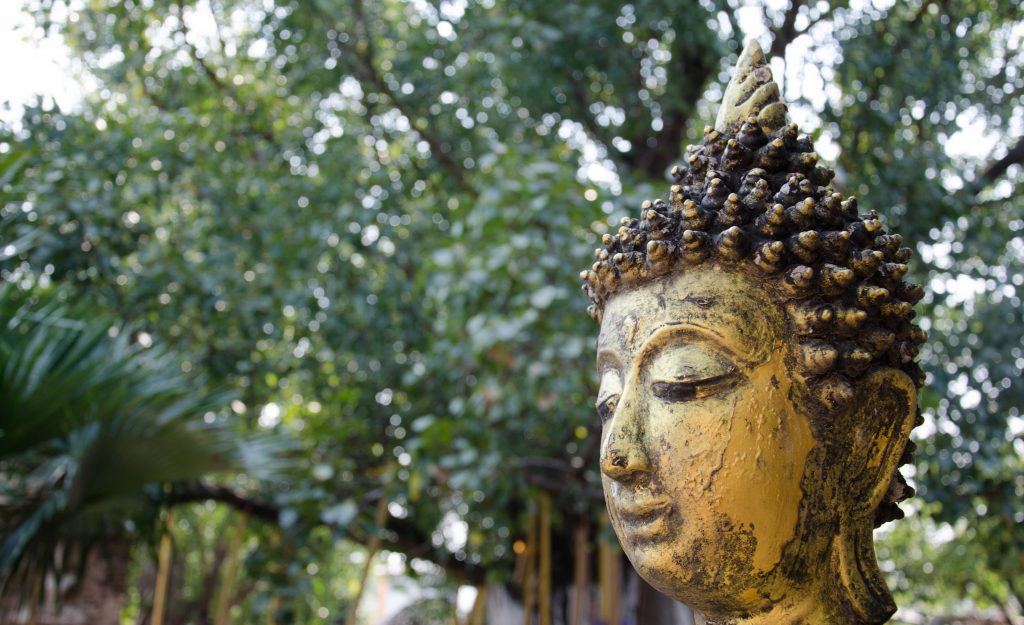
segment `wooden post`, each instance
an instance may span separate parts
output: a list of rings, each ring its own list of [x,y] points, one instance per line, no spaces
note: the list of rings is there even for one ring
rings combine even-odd
[[[620,556],[616,548],[604,540],[603,536],[598,540],[599,556],[599,579],[601,596],[600,601],[600,620],[606,625],[619,625],[620,612],[619,603],[621,568]],[[606,533],[606,529],[609,525],[607,514],[603,512],[601,516],[602,535]]]
[[[468,625],[484,625],[486,613],[488,587],[484,584],[476,586],[477,594],[473,606],[468,619]]]
[[[551,625],[551,496],[547,493],[543,493],[539,500],[540,508],[539,523],[540,527],[539,546],[539,577],[538,581],[539,589],[539,625]]]
[[[534,591],[536,554],[537,556],[537,516],[535,512],[531,512],[528,527],[526,543],[526,564],[523,585],[523,591],[524,625],[532,625],[535,598]]]
[[[152,613],[151,625],[163,625],[172,550],[173,510],[167,510],[165,517],[165,524],[164,531],[161,537],[158,559],[158,571],[154,593],[154,601]]]
[[[277,625],[276,616],[276,612],[280,607],[281,599],[278,595],[271,598],[271,599],[267,614],[267,618],[266,625]]]
[[[39,612],[39,608],[42,601],[42,591],[44,579],[44,576],[40,575],[34,580],[31,596],[30,609],[28,625],[38,625]]]
[[[587,603],[589,580],[589,560],[587,550],[589,539],[589,530],[587,519],[583,517],[574,531],[574,575],[575,597],[570,625],[584,625],[585,607]]]
[[[345,621],[345,625],[356,625],[357,610],[364,591],[373,559],[380,548],[382,541],[382,529],[387,519],[387,499],[382,495],[378,503],[375,519],[375,533],[367,543],[367,559],[361,574],[356,594],[348,610]]]
[[[223,571],[221,584],[215,601],[213,625],[228,625],[233,590],[239,566],[240,554],[243,545],[248,515],[242,512],[238,517],[234,533],[228,548],[227,560]]]

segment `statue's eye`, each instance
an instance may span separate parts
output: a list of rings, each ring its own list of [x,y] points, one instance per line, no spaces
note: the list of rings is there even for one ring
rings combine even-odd
[[[622,391],[622,383],[619,374],[613,370],[607,370],[602,374],[601,384],[596,405],[597,411],[602,424],[606,422],[613,415]]]
[[[609,420],[614,413],[616,407],[620,396],[616,394],[599,401],[596,406],[599,417],[602,424]]]
[[[738,371],[734,370],[723,374],[706,378],[694,380],[657,381],[652,384],[652,390],[655,396],[666,401],[681,402],[713,396],[735,386],[740,381],[740,375]]]
[[[659,352],[652,361],[649,369],[652,393],[658,398],[666,401],[681,402],[713,396],[733,387],[742,379],[742,375],[735,365],[723,354],[701,343],[684,343],[667,347]]]

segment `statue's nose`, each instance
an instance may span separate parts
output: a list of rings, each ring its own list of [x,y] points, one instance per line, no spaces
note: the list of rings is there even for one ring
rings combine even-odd
[[[650,472],[650,468],[646,453],[641,450],[630,447],[614,448],[604,454],[601,464],[602,472],[610,478],[617,481],[627,481]]]
[[[643,421],[643,415],[636,398],[625,398],[617,407],[608,424],[602,447],[601,471],[610,478],[617,481],[627,481],[651,472],[651,465],[644,438],[645,427]]]

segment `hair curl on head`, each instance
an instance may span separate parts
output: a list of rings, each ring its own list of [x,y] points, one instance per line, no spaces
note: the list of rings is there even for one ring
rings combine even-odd
[[[769,72],[767,80],[746,89],[771,86],[775,92],[753,94],[764,96],[756,109],[748,99],[738,98],[749,112],[729,130],[706,128],[702,145],[688,147],[687,166],[672,168],[674,182],[667,200],[644,201],[639,218],[624,218],[617,233],[604,235],[593,266],[580,274],[592,303],[587,312],[600,323],[606,301],[617,291],[716,259],[750,265],[754,271],[778,281],[780,296],[796,340],[796,352],[809,397],[833,411],[853,398],[853,382],[873,366],[893,367],[905,371],[920,389],[925,375],[915,360],[927,334],[914,323],[914,305],[923,297],[923,287],[903,280],[911,254],[899,234],[888,234],[874,210],[860,215],[855,197],[845,198],[830,187],[835,172],[819,164],[810,136],[799,135],[795,123],[773,129],[773,120],[784,119],[785,111]],[[897,470],[889,492],[876,513],[876,525],[904,516],[896,504],[914,494]],[[914,444],[909,441],[900,465],[911,462]]]

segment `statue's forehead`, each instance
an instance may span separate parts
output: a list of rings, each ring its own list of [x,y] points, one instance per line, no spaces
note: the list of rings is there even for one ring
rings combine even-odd
[[[741,356],[760,361],[774,348],[782,331],[782,321],[778,302],[773,301],[766,288],[742,273],[711,267],[665,277],[615,295],[609,302],[605,310],[598,343],[598,352],[609,351],[624,357],[635,354],[654,333],[669,326],[693,329],[711,340],[716,340]]]

